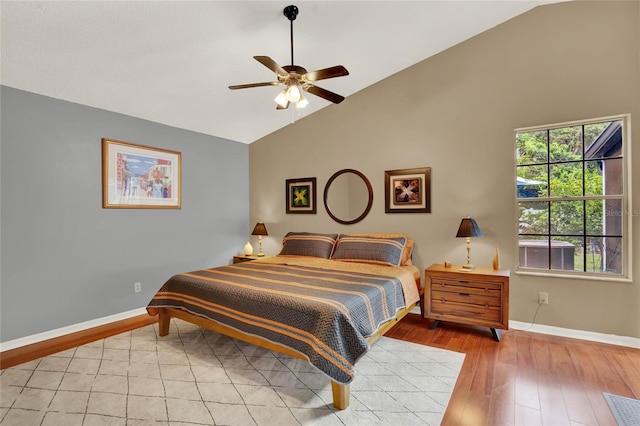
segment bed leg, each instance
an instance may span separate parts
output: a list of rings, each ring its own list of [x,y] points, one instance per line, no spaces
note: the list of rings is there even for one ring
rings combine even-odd
[[[162,336],[167,336],[169,333],[170,323],[170,319],[171,319],[170,315],[163,310],[160,310],[159,315],[159,335]]]
[[[349,404],[350,392],[350,384],[341,384],[334,381],[331,381],[332,392],[333,396],[333,403],[335,408],[339,410],[343,410],[348,408]]]

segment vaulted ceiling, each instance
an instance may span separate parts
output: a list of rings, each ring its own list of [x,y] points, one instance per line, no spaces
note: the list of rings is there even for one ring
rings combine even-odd
[[[282,88],[270,86],[231,91],[229,85],[276,80],[274,73],[252,58],[257,55],[269,56],[281,65],[290,64],[290,25],[282,10],[292,1],[109,1],[33,2],[4,0],[0,3],[1,25],[1,81],[3,85],[245,143],[250,143],[324,107],[339,108],[349,101],[349,96],[389,76],[535,7],[552,1],[295,1],[300,13],[294,23],[294,62],[310,71],[337,65],[345,66],[351,75],[320,81],[317,85],[348,98],[338,105],[308,94],[309,105],[303,110],[288,109],[277,112],[273,99]]]

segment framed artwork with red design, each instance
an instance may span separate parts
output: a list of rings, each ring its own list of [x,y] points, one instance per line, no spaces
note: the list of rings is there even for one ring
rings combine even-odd
[[[431,197],[430,193],[431,169],[430,167],[419,168],[392,170],[385,171],[385,213],[431,213]]]

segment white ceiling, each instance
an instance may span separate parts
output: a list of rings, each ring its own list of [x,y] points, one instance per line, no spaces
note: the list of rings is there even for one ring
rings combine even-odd
[[[458,43],[539,5],[555,1],[300,1],[60,1],[38,2],[1,0],[1,81],[3,85],[245,143],[250,143],[324,107],[339,108],[349,101],[348,96]],[[277,112],[273,100],[281,88],[271,86],[231,91],[229,85],[275,80],[275,74],[252,58],[255,54],[269,56],[281,65],[290,64],[290,25],[282,10],[289,4],[297,5],[300,12],[294,23],[294,62],[310,71],[343,64],[350,72],[349,76],[320,81],[317,85],[348,98],[338,106],[313,95],[308,95],[310,105],[299,114],[294,108]]]

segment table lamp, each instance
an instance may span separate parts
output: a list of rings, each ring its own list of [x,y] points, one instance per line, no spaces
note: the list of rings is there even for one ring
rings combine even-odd
[[[268,233],[265,224],[261,222],[258,222],[255,226],[253,230],[251,235],[258,235],[259,237],[259,253],[256,255],[260,257],[265,256],[265,255],[262,250],[262,236],[268,236]]]
[[[462,219],[456,237],[462,237],[466,238],[467,263],[461,267],[466,270],[472,270],[476,268],[470,261],[470,237],[479,237],[483,236],[483,234],[475,220],[468,216]]]

